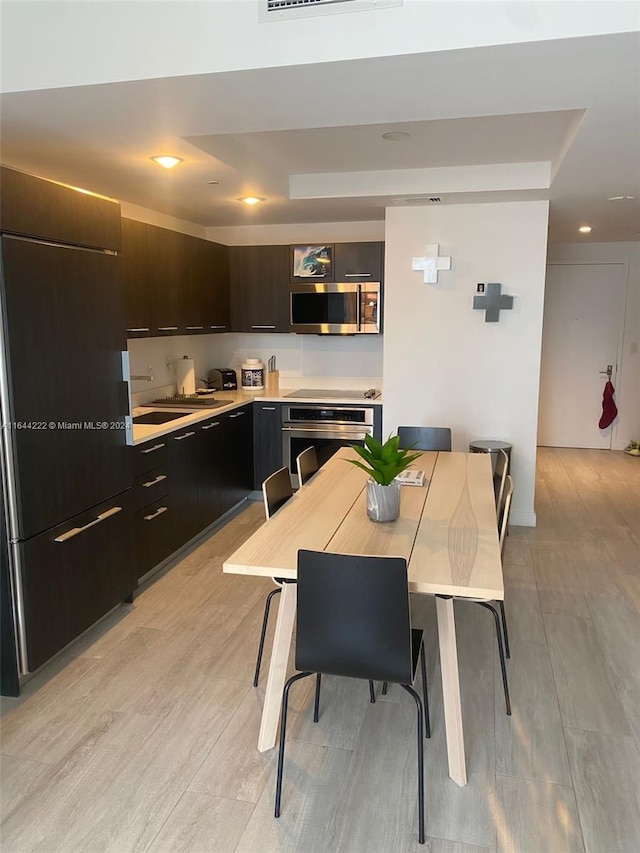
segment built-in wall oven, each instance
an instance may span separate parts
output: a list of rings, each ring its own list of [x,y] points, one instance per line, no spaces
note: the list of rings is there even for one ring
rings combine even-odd
[[[319,404],[283,405],[282,441],[283,445],[283,462],[289,469],[293,487],[299,486],[296,469],[296,458],[302,451],[311,446],[315,447],[320,466],[342,447],[354,444],[363,445],[365,435],[374,435],[374,408],[369,406],[355,407],[336,406]]]

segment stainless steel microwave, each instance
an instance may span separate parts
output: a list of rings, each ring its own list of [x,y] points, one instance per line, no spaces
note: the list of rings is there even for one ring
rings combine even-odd
[[[296,283],[290,285],[290,331],[299,334],[378,334],[380,330],[380,283],[368,282],[364,283]]]

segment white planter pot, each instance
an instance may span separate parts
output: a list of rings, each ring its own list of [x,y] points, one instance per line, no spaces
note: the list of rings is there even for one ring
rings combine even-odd
[[[400,509],[400,487],[397,483],[386,486],[381,485],[371,479],[366,483],[367,507],[367,514],[370,519],[377,522],[387,522],[396,520],[398,518]]]

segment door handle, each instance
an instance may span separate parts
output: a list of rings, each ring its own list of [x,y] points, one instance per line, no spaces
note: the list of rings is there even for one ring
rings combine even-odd
[[[54,541],[58,543],[63,543],[114,515],[122,511],[122,507],[118,506],[115,506],[97,516],[94,520],[83,526],[74,528],[55,538]]]
[[[145,521],[150,521],[162,514],[168,510],[168,506],[161,506],[155,513],[147,515],[143,517]]]
[[[174,440],[179,441],[183,440],[192,436],[196,433],[192,431],[187,433],[186,433],[179,436],[173,436]]]
[[[165,480],[168,476],[160,474],[154,479],[150,481],[145,482],[141,485],[145,488],[148,488],[156,484]]]
[[[598,372],[602,375],[607,375],[609,379],[611,379],[613,371],[613,365],[609,364],[608,366],[607,364],[607,369],[603,371]]]
[[[206,425],[202,426],[202,428],[201,428],[203,431],[208,430],[216,426],[220,425],[220,422],[213,422],[213,423]]]

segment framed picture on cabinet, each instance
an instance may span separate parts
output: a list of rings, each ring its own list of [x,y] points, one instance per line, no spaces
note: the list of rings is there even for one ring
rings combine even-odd
[[[296,280],[303,280],[320,279],[332,281],[333,277],[333,245],[329,244],[295,245],[291,247],[291,279]]]

